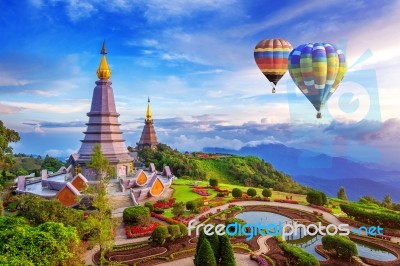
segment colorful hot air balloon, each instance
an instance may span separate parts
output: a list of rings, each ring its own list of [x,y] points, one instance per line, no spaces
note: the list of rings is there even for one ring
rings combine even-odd
[[[294,82],[312,104],[318,112],[317,118],[321,118],[321,110],[326,102],[335,91],[342,80],[346,72],[347,66],[343,51],[328,43],[307,43],[299,46],[292,51],[289,56],[289,65],[288,67],[290,75]]]
[[[288,65],[288,56],[292,48],[291,44],[287,41],[283,39],[266,39],[259,42],[256,46],[254,50],[254,57],[257,65],[261,71],[270,82],[273,87],[272,93],[276,93],[276,85],[283,75],[286,73]]]

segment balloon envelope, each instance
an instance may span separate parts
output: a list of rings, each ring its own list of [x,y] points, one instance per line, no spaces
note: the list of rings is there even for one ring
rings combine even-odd
[[[277,83],[286,72],[288,67],[288,56],[292,48],[291,44],[287,41],[283,39],[266,39],[259,42],[256,46],[254,50],[254,55],[255,61],[257,65],[266,78],[271,82],[274,89],[273,92],[275,91],[275,87]]]
[[[343,51],[328,43],[310,43],[306,44],[303,44],[294,49],[289,55],[288,69],[291,77],[298,87],[312,104],[318,112],[317,118],[321,118],[320,110],[335,91],[345,75],[347,68],[345,57]]]

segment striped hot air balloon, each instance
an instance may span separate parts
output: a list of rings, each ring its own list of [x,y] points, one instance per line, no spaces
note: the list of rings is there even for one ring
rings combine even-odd
[[[317,118],[321,118],[321,110],[329,98],[333,94],[344,77],[347,67],[345,56],[342,50],[338,49],[333,45],[328,43],[309,43],[298,46],[290,53],[288,67],[290,75],[294,82],[312,104],[318,112]]]
[[[276,85],[281,78],[286,72],[288,67],[288,56],[292,48],[291,44],[287,41],[283,39],[266,39],[259,42],[256,46],[254,50],[254,55],[255,61],[257,65],[266,78],[270,81],[273,88],[272,92],[275,93],[276,91]]]

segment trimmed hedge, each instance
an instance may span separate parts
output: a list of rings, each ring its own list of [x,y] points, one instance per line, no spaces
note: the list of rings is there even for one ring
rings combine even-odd
[[[340,209],[344,212],[350,217],[354,217],[355,220],[368,224],[379,225],[383,227],[396,228],[400,228],[400,222],[399,215],[400,217],[400,212],[395,212],[384,209],[376,208],[378,209],[370,209],[364,208],[355,203],[351,203],[349,204],[340,204]]]
[[[157,244],[162,245],[165,243],[166,239],[167,238],[169,234],[168,232],[168,228],[165,226],[158,226],[153,232],[150,238],[152,241],[152,242]]]
[[[319,266],[320,264],[318,260],[311,254],[307,252],[302,249],[292,245],[284,243],[279,244],[279,245],[283,250],[287,259],[287,261],[288,265],[309,266]]]
[[[180,237],[181,235],[180,229],[179,225],[175,225],[177,224],[173,225],[170,225],[167,227],[170,237],[171,240],[175,239],[176,237]]]
[[[334,235],[325,235],[322,239],[323,248],[326,250],[335,250],[338,258],[341,258],[348,261],[351,261],[352,256],[354,256],[358,255],[356,244],[350,240],[350,238],[346,236]]]
[[[130,207],[126,208],[123,212],[123,219],[126,224],[131,225],[139,225],[144,226],[148,225],[151,221],[149,208],[141,206],[133,206],[135,207]]]

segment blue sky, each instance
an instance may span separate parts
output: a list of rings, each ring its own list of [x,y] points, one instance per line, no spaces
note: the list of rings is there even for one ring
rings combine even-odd
[[[136,0],[23,0],[0,2],[0,118],[9,127],[20,131],[23,140],[15,146],[15,151],[66,156],[79,148],[96,77],[95,73],[100,60],[101,41],[106,40],[115,98],[127,145],[134,145],[140,136],[147,102],[147,95],[151,97],[156,129],[160,141],[182,150],[199,150],[207,146],[238,148],[259,143],[276,142],[288,145],[371,162],[398,166],[398,158],[393,156],[399,148],[400,110],[395,96],[399,95],[396,81],[400,68],[399,29],[400,3],[396,1],[288,1]],[[277,95],[271,95],[271,88],[255,64],[253,57],[254,46],[263,38],[285,38],[295,46],[309,42],[330,42],[345,50],[349,67],[346,77],[323,113],[324,120],[316,120],[314,107],[297,90],[287,73],[280,82]]]

